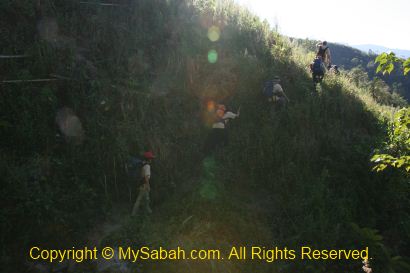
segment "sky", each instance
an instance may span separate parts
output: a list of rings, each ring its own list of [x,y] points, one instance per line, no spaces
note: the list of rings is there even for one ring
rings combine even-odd
[[[279,28],[279,32],[285,35],[300,38],[309,38],[319,40],[325,40],[349,45],[372,44],[393,48],[410,50],[410,0],[323,0],[319,1],[299,0],[235,0],[236,2],[246,6],[262,19],[267,19],[273,27],[277,21]]]

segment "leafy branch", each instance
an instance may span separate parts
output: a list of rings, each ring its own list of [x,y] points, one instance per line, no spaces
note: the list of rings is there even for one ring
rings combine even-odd
[[[382,72],[384,74],[388,73],[389,74],[394,70],[395,66],[395,64],[397,64],[401,66],[403,70],[403,74],[406,75],[410,70],[410,57],[406,60],[398,57],[392,52],[388,53],[384,52],[376,57],[375,62],[379,64],[377,68],[376,73]]]
[[[406,170],[406,172],[410,173],[410,156],[405,156],[395,157],[388,154],[377,154],[372,157],[371,161],[376,163],[375,167],[372,169],[378,172],[382,171],[388,167],[389,166],[394,167],[392,168],[402,169]]]

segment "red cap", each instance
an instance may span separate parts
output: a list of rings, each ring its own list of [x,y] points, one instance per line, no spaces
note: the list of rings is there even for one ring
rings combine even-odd
[[[143,157],[147,159],[151,159],[155,158],[155,157],[152,151],[146,151],[148,152],[144,152],[143,156],[145,156]]]

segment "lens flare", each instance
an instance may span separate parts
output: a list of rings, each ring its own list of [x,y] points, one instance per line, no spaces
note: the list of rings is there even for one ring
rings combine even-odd
[[[214,101],[213,100],[205,99],[204,102],[205,108],[203,112],[202,113],[202,119],[206,127],[211,128],[213,124],[214,120],[214,113],[216,109],[216,105]]]
[[[217,165],[215,159],[212,157],[208,157],[204,159],[203,164],[203,175],[201,179],[201,181],[200,196],[205,199],[210,200],[216,199],[218,196],[219,189],[218,188],[218,182],[216,179],[216,171]]]
[[[218,54],[217,54],[216,50],[210,50],[208,53],[208,59],[209,63],[213,64],[217,62],[218,58]]]
[[[213,112],[215,109],[215,102],[211,100],[207,102],[207,111],[209,112]]]
[[[219,40],[220,38],[220,30],[217,26],[213,26],[208,29],[208,36],[209,40],[212,40],[210,41],[215,42]]]
[[[218,195],[217,190],[218,192],[216,185],[210,180],[203,180],[202,183],[201,190],[200,188],[200,193],[201,197],[205,199],[210,200],[216,199],[217,195]]]

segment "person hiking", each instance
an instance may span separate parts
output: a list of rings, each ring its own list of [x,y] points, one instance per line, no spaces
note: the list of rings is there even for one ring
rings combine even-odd
[[[206,142],[204,147],[205,151],[203,152],[208,153],[214,150],[215,148],[226,145],[228,142],[228,136],[226,131],[226,127],[229,121],[232,119],[238,118],[240,115],[240,107],[237,113],[233,113],[232,111],[227,111],[226,106],[222,104],[218,104],[216,108],[215,112],[213,113],[214,119],[212,126],[212,130]]]
[[[324,42],[318,42],[320,43],[316,44],[317,51],[316,56],[320,56],[325,65],[326,69],[330,69],[331,65],[331,56],[330,49],[327,44],[327,41],[322,41]]]
[[[326,68],[322,59],[320,56],[316,56],[316,57],[313,62],[309,65],[311,73],[312,73],[312,78],[315,86],[316,88],[316,84],[321,83],[323,79],[326,69]]]
[[[147,212],[151,214],[152,211],[149,204],[150,200],[149,196],[150,190],[151,167],[150,165],[152,161],[155,157],[152,151],[148,151],[143,154],[144,159],[142,163],[141,170],[141,174],[140,178],[137,178],[140,185],[139,190],[139,192],[135,203],[133,207],[131,215],[134,216],[136,215],[142,202],[144,202],[145,207]]]
[[[289,99],[284,92],[282,87],[280,83],[281,83],[280,79],[278,76],[274,76],[272,80],[265,82],[264,91],[263,89],[264,94],[267,98],[268,102],[273,104],[274,105],[276,109],[284,109],[289,101]]]

